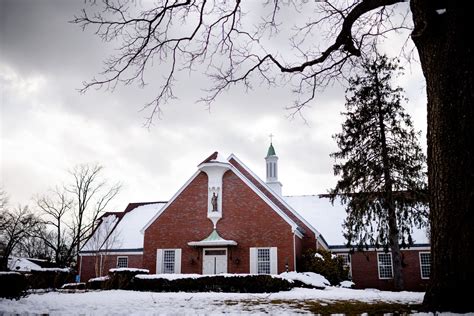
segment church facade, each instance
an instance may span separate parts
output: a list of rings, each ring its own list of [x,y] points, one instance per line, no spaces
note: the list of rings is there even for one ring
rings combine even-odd
[[[390,254],[373,249],[363,253],[353,252],[343,246],[342,225],[344,214],[342,206],[334,208],[327,200],[314,195],[308,196],[282,197],[282,186],[278,179],[278,158],[271,143],[266,158],[266,182],[262,181],[241,161],[234,155],[224,158],[216,152],[199,164],[196,171],[175,195],[167,202],[129,204],[125,212],[104,214],[101,223],[80,253],[80,268],[81,282],[95,276],[106,274],[109,268],[122,267],[146,268],[152,273],[185,273],[208,274],[231,273],[278,274],[287,271],[300,271],[301,255],[307,250],[325,249],[343,257],[351,272],[352,278],[357,287],[373,287],[390,290],[393,285],[393,272]],[[407,289],[422,290],[429,274],[428,258],[429,246],[423,242],[403,252],[404,260],[410,264],[404,268]]]

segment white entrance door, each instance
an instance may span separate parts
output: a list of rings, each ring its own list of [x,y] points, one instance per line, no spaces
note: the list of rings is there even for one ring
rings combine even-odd
[[[227,273],[227,249],[223,248],[219,249],[212,248],[214,249],[203,249],[203,274],[214,274]]]

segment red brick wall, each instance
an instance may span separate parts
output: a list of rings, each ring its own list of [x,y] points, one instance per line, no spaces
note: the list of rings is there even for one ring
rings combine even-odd
[[[300,220],[282,203],[268,190],[264,186],[260,184],[258,180],[253,177],[250,173],[246,171],[244,167],[238,163],[235,159],[231,159],[229,162],[236,168],[264,194],[276,205],[290,218],[302,228],[306,231],[302,241],[303,245],[303,249],[316,249],[316,238],[315,233],[311,230]]]
[[[356,288],[375,288],[383,290],[394,290],[393,279],[379,279],[378,274],[377,252],[373,251],[369,251],[367,252],[357,252],[351,255],[352,275]],[[404,284],[406,290],[417,291],[425,291],[429,280],[421,278],[419,255],[419,250],[403,250],[402,254],[404,266],[403,269]]]
[[[289,264],[289,269],[293,271],[293,236],[290,225],[286,222],[231,171],[227,171],[223,177],[223,191],[222,202],[223,216],[217,224],[217,230],[222,238],[237,241],[238,246],[228,248],[228,273],[249,273],[249,247],[278,247],[278,273],[285,271],[285,262]],[[166,209],[155,222],[146,229],[144,243],[144,268],[150,269],[150,273],[156,273],[156,249],[177,248],[182,248],[182,258],[181,269],[182,273],[202,273],[202,248],[194,248],[187,245],[188,241],[198,241],[207,237],[212,231],[213,227],[212,223],[207,217],[207,209],[208,179],[205,173],[201,172]]]
[[[133,268],[142,268],[143,264],[143,255],[107,255],[102,257],[102,271],[101,275],[97,275],[95,270],[96,262],[100,263],[100,256],[82,256],[82,266],[81,264],[81,260],[79,260],[80,268],[81,282],[87,282],[91,278],[107,275],[109,270],[117,267],[117,257],[128,257],[128,267]]]

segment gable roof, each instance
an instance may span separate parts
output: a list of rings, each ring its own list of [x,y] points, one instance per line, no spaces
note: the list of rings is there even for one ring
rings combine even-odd
[[[100,221],[93,233],[81,249],[80,253],[88,253],[100,250],[126,250],[141,251],[143,248],[143,235],[140,230],[167,202],[141,202],[139,203],[129,203],[123,212],[108,212],[101,216]]]
[[[346,217],[345,207],[343,206],[337,198],[333,205],[325,195],[303,195],[299,196],[285,196],[284,199],[297,210],[299,214],[305,218],[309,222],[317,225],[320,231],[330,246],[330,248],[341,246],[345,246],[347,241],[343,235],[343,224]],[[414,242],[414,246],[425,245],[429,243],[428,237],[425,229],[418,229],[414,228],[412,235]]]
[[[198,165],[198,167],[211,163],[225,163],[234,174],[235,174],[280,216],[291,226],[293,231],[299,236],[301,237],[301,229],[299,224],[276,204],[274,199],[273,201],[270,196],[264,193],[260,188],[256,186],[254,181],[242,172],[245,168],[237,163],[232,163],[231,159],[237,159],[233,154],[229,156],[229,158],[225,159],[217,152],[215,152]],[[163,213],[184,190],[197,176],[202,170],[198,169],[193,175],[178,191],[160,211],[155,214],[141,230],[142,233]],[[240,166],[240,169],[236,167],[236,165]],[[268,187],[266,190],[270,190],[271,191]]]
[[[233,154],[228,157],[229,162],[243,174],[250,181],[267,197],[283,212],[303,230],[309,230],[315,233],[317,239],[321,234],[316,228],[289,205],[285,200],[268,187],[268,185],[264,182],[257,176],[244,164]],[[324,244],[326,243],[323,237],[319,240]]]

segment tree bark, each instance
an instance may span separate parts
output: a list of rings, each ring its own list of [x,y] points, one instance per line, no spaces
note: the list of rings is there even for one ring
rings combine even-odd
[[[462,312],[474,311],[474,301],[471,294],[465,289],[467,285],[474,284],[474,159],[474,86],[473,71],[474,53],[472,37],[472,11],[469,7],[469,2],[450,1],[411,0],[411,8],[415,27],[412,36],[419,53],[422,69],[426,79],[428,104],[428,175],[430,199],[431,247],[432,266],[430,284],[424,300],[426,308],[432,310],[446,310]]]

